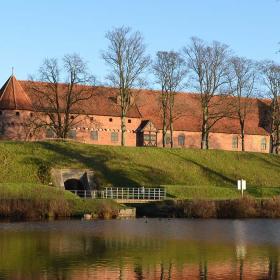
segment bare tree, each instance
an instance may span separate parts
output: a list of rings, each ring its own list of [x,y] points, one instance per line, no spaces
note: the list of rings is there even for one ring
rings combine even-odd
[[[270,108],[270,118],[271,118],[270,122],[271,128],[270,126],[271,134],[271,152],[279,155],[280,137],[280,65],[272,61],[266,61],[261,64],[261,68],[263,77],[263,84],[267,87],[268,91],[268,97],[271,101]]]
[[[138,32],[132,33],[130,27],[119,27],[121,28],[116,28],[106,34],[106,38],[109,40],[109,45],[107,50],[103,52],[102,56],[105,61],[110,67],[111,71],[107,78],[111,83],[115,87],[118,89],[118,96],[121,109],[121,144],[125,146],[126,126],[126,115],[132,104],[133,94],[132,88],[141,87],[143,80],[143,74],[150,62],[150,58],[145,53],[145,47],[142,35]]]
[[[225,117],[227,113],[227,95],[221,94],[225,91],[224,89],[228,82],[227,78],[228,74],[228,65],[229,51],[228,46],[215,41],[210,44],[207,44],[200,39],[192,37],[189,46],[183,48],[183,49],[191,75],[191,79],[194,84],[194,88],[199,92],[202,113],[201,142],[201,149],[208,149],[209,146],[208,141],[210,129],[214,126],[216,122]]]
[[[229,88],[231,93],[234,97],[232,103],[234,111],[237,115],[240,124],[241,140],[242,151],[245,151],[245,126],[247,115],[251,112],[253,103],[253,98],[256,94],[256,90],[255,86],[257,73],[256,68],[256,64],[249,60],[245,58],[236,57],[232,57],[229,64],[230,68],[229,77]]]
[[[173,148],[173,132],[174,110],[175,98],[176,94],[182,87],[182,83],[185,77],[186,72],[185,63],[180,54],[176,52],[171,51],[167,52],[165,51],[157,52],[157,57],[153,64],[153,71],[156,78],[156,83],[160,84],[161,90],[161,94],[160,99],[162,114],[162,134],[163,146],[164,148],[166,143],[167,123],[167,118],[169,122],[170,135],[170,143]]]
[[[53,131],[57,138],[67,138],[69,131],[80,121],[78,117],[80,113],[83,113],[80,104],[84,101],[90,99],[92,96],[92,89],[87,85],[91,85],[95,82],[93,76],[89,74],[86,62],[77,54],[72,54],[68,55],[65,55],[62,60],[62,65],[60,68],[58,59],[55,58],[45,59],[41,67],[39,68],[37,82],[30,82],[30,90],[34,93],[35,101],[35,108],[37,112],[36,117],[34,117],[34,123],[36,123],[36,128],[45,127]]]

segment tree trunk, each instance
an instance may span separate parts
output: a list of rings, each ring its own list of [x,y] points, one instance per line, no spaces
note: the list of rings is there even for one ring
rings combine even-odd
[[[169,118],[170,134],[170,143],[172,149],[174,145],[173,138],[173,113],[172,115],[173,106],[170,105]]]
[[[278,124],[277,126],[276,132],[276,136],[275,139],[276,137],[275,150],[275,154],[279,154],[279,146],[280,142],[279,144],[280,140],[280,128]]]
[[[173,138],[173,121],[171,121],[170,126],[170,143],[172,149],[174,145]]]
[[[244,121],[240,121],[241,131],[241,145],[242,151],[245,151],[245,125]]]
[[[209,134],[208,131],[208,113],[207,108],[204,108],[203,110],[202,127],[201,144],[201,149],[207,149],[209,148],[208,139]]]
[[[163,122],[162,137],[162,144],[164,148],[166,145],[166,131],[167,133],[166,129],[167,131],[166,126],[166,114],[165,110],[167,109],[163,108],[164,111],[163,116]]]
[[[204,132],[204,130],[202,131],[201,144],[201,149],[208,149],[208,138],[207,140],[208,136],[207,138],[207,133]]]
[[[124,146],[125,146],[126,142],[125,144],[126,140],[125,142],[126,138],[126,118],[124,114],[122,114],[121,119],[121,145]]]

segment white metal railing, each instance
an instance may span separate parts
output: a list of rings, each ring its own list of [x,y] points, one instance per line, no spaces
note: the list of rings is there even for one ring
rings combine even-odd
[[[164,200],[166,197],[166,192],[164,188],[105,188],[101,190],[69,190],[73,193],[81,197],[86,198],[101,198],[105,199],[124,200],[140,200],[157,201]]]

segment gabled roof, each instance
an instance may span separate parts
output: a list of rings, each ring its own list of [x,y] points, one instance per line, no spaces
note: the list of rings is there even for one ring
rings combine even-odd
[[[154,125],[150,120],[143,120],[140,125],[137,129],[137,131],[141,132],[146,131],[151,131],[156,132],[158,131],[156,127]]]
[[[31,110],[33,109],[31,100],[22,87],[20,83],[16,80],[15,76],[11,75],[9,78],[0,90],[0,109],[17,110]]]

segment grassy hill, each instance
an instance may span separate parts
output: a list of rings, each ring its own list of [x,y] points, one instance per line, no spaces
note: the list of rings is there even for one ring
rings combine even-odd
[[[21,183],[38,184],[47,183],[46,171],[53,167],[89,168],[95,170],[100,180],[104,186],[108,185],[125,187],[150,186],[166,185],[170,196],[182,198],[199,198],[203,197],[210,198],[225,198],[239,196],[235,188],[236,180],[242,178],[247,180],[249,194],[259,197],[274,195],[280,193],[280,156],[257,153],[251,153],[231,152],[212,150],[207,151],[187,149],[170,149],[154,148],[101,146],[64,142],[37,142],[33,143],[13,142],[0,142],[0,185],[10,183],[14,184]]]

